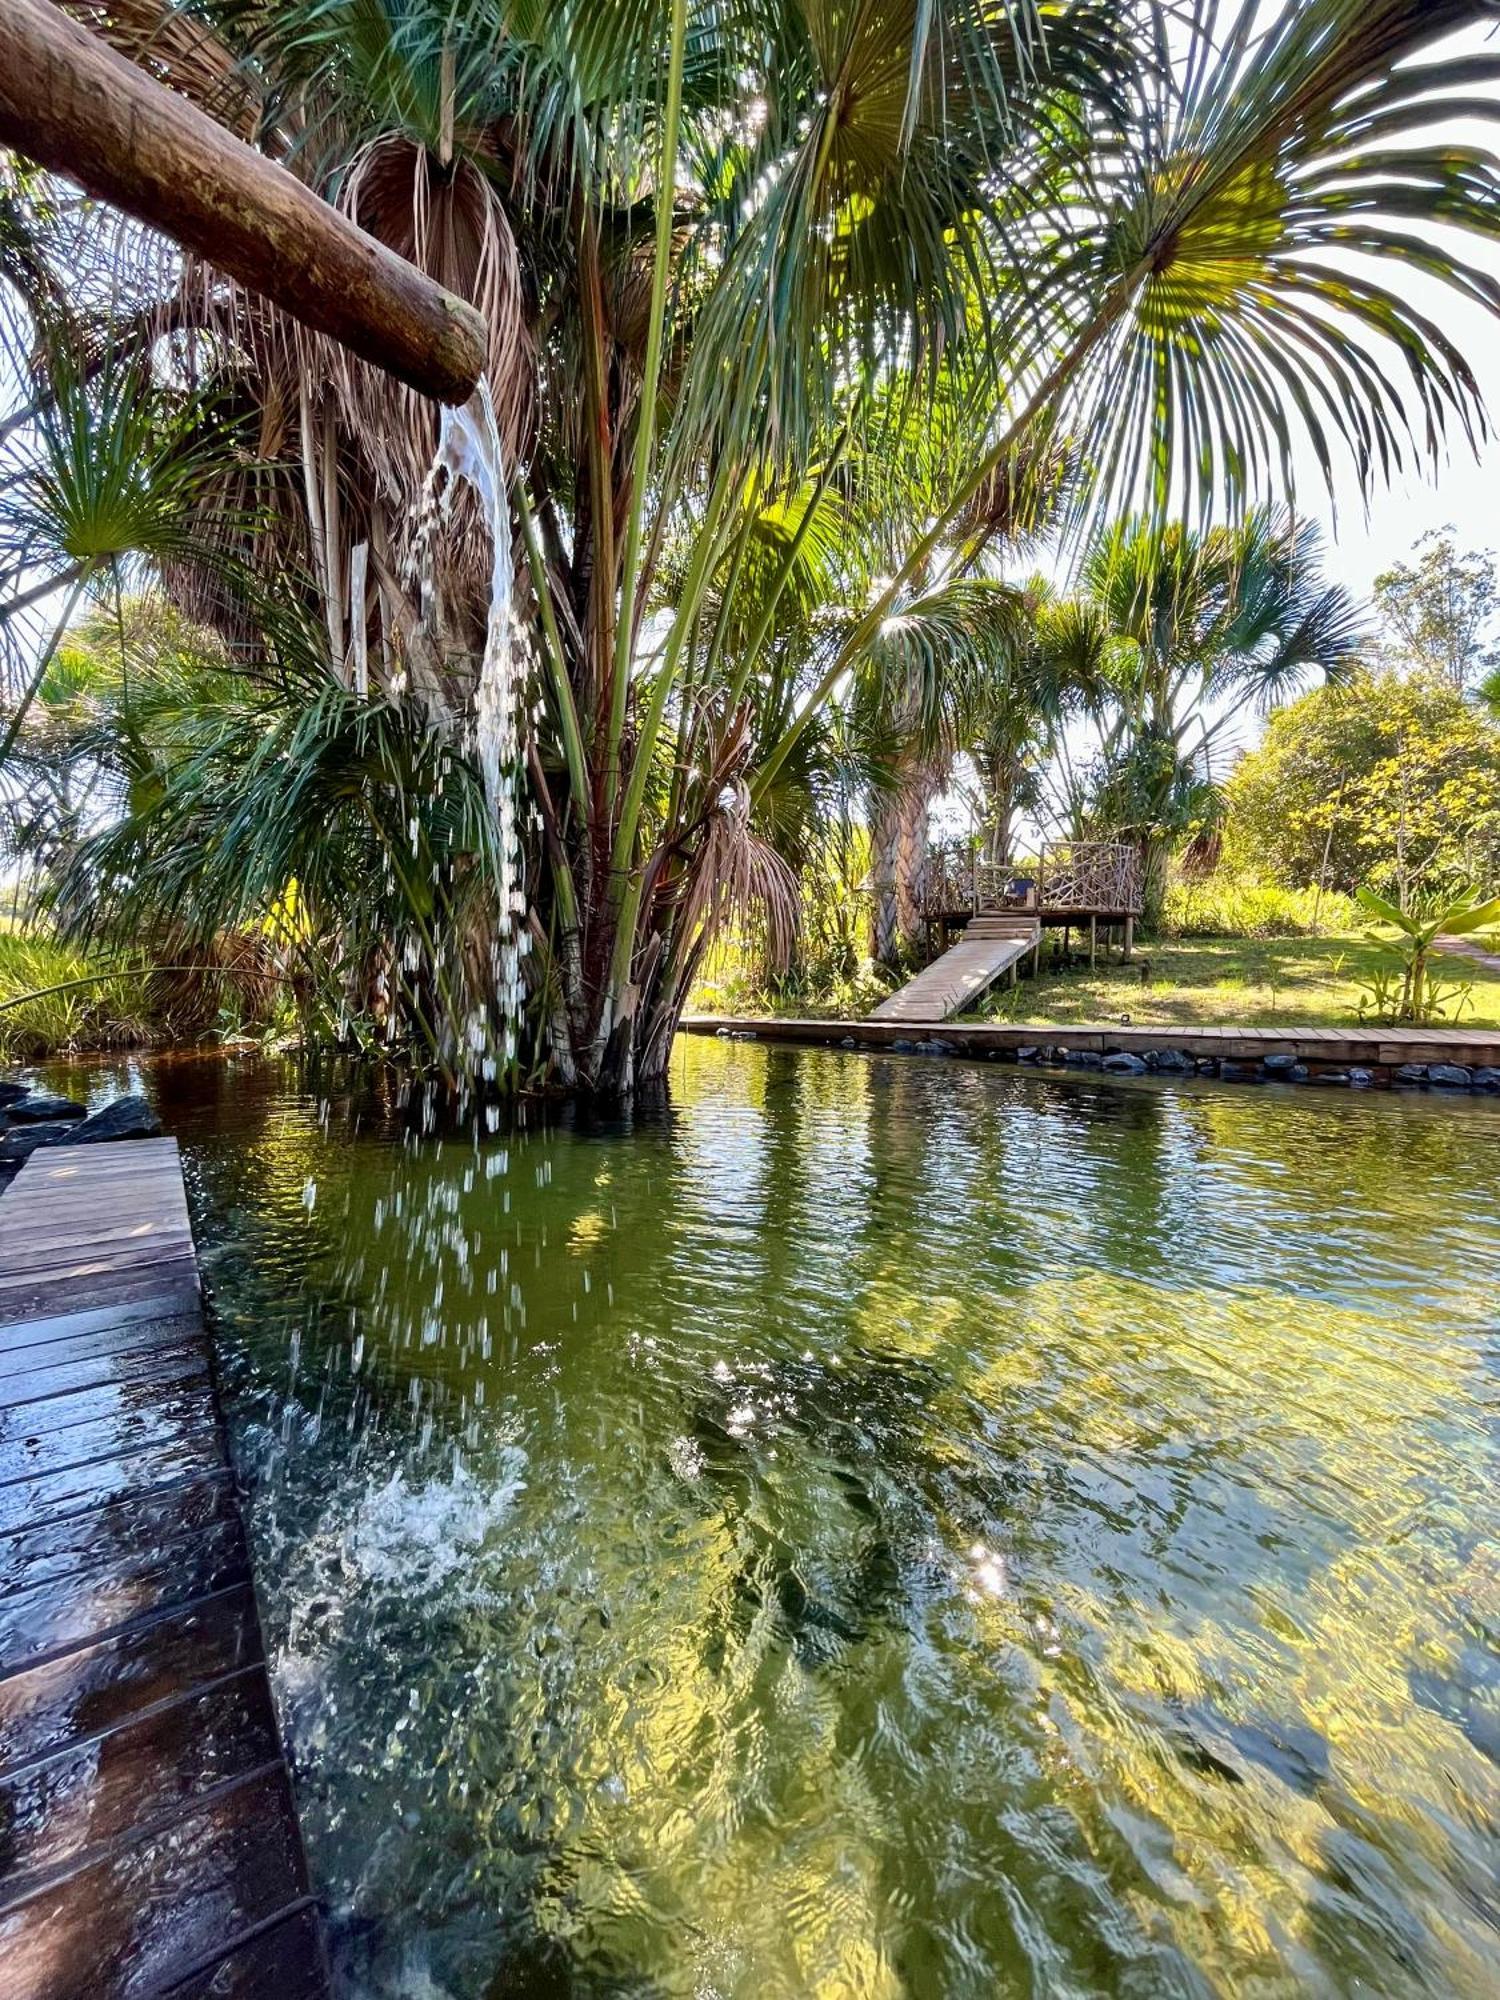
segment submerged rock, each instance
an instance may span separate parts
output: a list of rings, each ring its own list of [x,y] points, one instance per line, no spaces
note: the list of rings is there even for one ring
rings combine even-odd
[[[1428,1066],[1427,1077],[1429,1082],[1443,1087],[1456,1088],[1470,1088],[1473,1081],[1473,1074],[1469,1067],[1460,1064],[1441,1063]]]
[[[29,1087],[9,1080],[0,1080],[0,1108],[6,1107],[31,1095]]]
[[[115,1100],[79,1124],[67,1130],[65,1137],[58,1143],[77,1144],[115,1141],[159,1135],[162,1128],[159,1118],[145,1098],[137,1095],[126,1095]]]
[[[1473,1083],[1476,1088],[1491,1090],[1500,1089],[1500,1067],[1486,1065],[1475,1068],[1473,1072]]]
[[[87,1116],[87,1106],[60,1096],[41,1093],[27,1093],[5,1106],[5,1116],[12,1122],[32,1123],[81,1120]]]
[[[45,1121],[32,1123],[5,1134],[0,1140],[0,1168],[15,1168],[25,1161],[33,1152],[43,1147],[58,1143],[74,1129],[71,1123]]]

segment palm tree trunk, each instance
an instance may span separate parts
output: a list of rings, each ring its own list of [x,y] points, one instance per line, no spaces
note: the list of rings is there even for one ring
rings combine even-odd
[[[924,939],[925,892],[928,867],[928,811],[942,781],[941,766],[918,763],[905,772],[898,789],[881,797],[872,825],[872,885],[874,901],[873,954],[877,962],[894,969],[920,953]]]

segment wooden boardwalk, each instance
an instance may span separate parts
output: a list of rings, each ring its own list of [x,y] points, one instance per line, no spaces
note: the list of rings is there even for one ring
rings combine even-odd
[[[973,1056],[1015,1056],[1020,1049],[1048,1046],[1068,1051],[1101,1054],[1168,1049],[1230,1063],[1256,1064],[1272,1054],[1314,1065],[1367,1067],[1380,1079],[1401,1065],[1454,1064],[1469,1068],[1500,1067],[1500,1031],[1468,1028],[1332,1028],[1082,1024],[1074,1026],[949,1023],[941,1026],[942,1051]],[[765,1041],[831,1046],[912,1047],[913,1025],[887,1019],[825,1020],[716,1015],[685,1016],[683,1032],[747,1036]]]
[[[110,1996],[170,1994],[181,2000],[312,2000],[329,1990],[320,1926],[312,1899],[264,1659],[242,1525],[211,1377],[192,1238],[175,1140],[41,1149],[0,1200],[0,1995],[7,2000],[110,2000]]]
[[[875,1021],[930,1025],[961,1012],[1040,945],[1040,926],[1036,915],[982,912],[970,922],[960,940],[878,1006],[871,1017]]]

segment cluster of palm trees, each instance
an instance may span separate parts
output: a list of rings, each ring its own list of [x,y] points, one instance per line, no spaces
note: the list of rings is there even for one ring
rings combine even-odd
[[[856,758],[886,773],[871,810],[879,850],[899,854],[952,747],[972,750],[1002,828],[1039,743],[1079,704],[1102,730],[1089,801],[1160,854],[1225,712],[1345,655],[1349,607],[1317,586],[1303,530],[1255,507],[1286,498],[1294,453],[1367,487],[1483,425],[1475,377],[1433,297],[1500,311],[1480,240],[1500,232],[1496,157],[1456,134],[1500,109],[1480,0],[740,0],[73,0],[72,11],[483,310],[522,590],[516,613],[529,676],[524,768],[530,999],[525,1055],[563,1084],[615,1096],[662,1074],[678,1013],[717,927],[751,908],[781,937],[795,907],[795,872]],[[64,628],[70,591],[121,604],[150,576],[218,646],[204,674],[133,677],[123,619],[118,692],[96,708],[89,755],[114,773],[116,809],[68,840],[56,896],[73,926],[133,935],[273,923],[339,993],[342,1010],[455,1066],[493,1009],[497,871],[471,734],[491,570],[487,523],[461,498],[425,578],[413,558],[437,415],[418,397],[286,321],[270,306],[12,161],[0,190],[0,284],[9,303],[11,412],[0,427],[0,622],[14,647],[9,750],[25,752],[25,694],[47,671],[48,634],[16,639],[39,607]],[[1008,580],[1038,536],[1087,550],[1080,592],[1053,599]]]

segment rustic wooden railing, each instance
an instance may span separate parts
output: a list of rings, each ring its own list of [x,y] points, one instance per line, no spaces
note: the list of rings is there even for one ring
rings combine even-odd
[[[931,857],[923,893],[924,914],[935,917],[1009,906],[1030,907],[1051,912],[1125,916],[1139,915],[1142,905],[1140,864],[1135,850],[1121,842],[1055,842],[1046,844],[1039,861],[1020,861],[999,865],[948,854]]]

